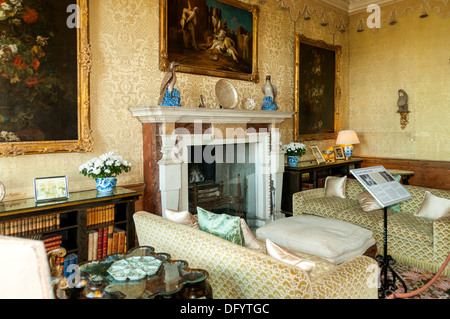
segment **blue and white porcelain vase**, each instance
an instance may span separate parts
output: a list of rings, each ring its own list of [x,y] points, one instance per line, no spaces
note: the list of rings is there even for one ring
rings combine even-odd
[[[96,186],[97,190],[99,194],[109,194],[113,193],[114,188],[115,188],[117,181],[118,180],[114,177],[109,177],[105,178],[95,178]]]
[[[299,160],[298,156],[295,155],[295,156],[288,155],[287,158],[287,162],[288,166],[293,167],[297,167]]]

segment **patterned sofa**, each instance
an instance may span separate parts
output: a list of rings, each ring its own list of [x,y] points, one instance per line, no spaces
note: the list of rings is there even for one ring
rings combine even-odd
[[[138,212],[133,216],[135,223],[139,245],[146,245],[154,247],[156,251],[169,253],[173,259],[186,260],[191,268],[199,268],[207,270],[215,299],[343,299],[347,298],[366,299],[377,299],[377,280],[379,271],[375,260],[365,256],[358,256],[340,265],[336,265],[320,258],[306,254],[302,256],[317,263],[310,275],[300,269],[267,255],[262,250],[253,250],[233,243],[195,228],[187,226],[147,212]]]
[[[403,185],[414,198],[399,204],[399,211],[388,210],[388,252],[397,262],[427,270],[436,273],[441,267],[450,252],[450,216],[435,220],[415,216],[414,213],[420,209],[426,191],[441,198],[450,199],[450,191],[434,189],[408,185]],[[372,230],[377,243],[378,255],[383,253],[384,242],[383,238],[384,214],[382,209],[368,212],[362,210],[356,196],[365,190],[356,179],[347,179],[345,194],[347,198],[325,197],[325,188],[313,189],[293,194],[293,216],[308,214],[347,221]],[[450,264],[445,269],[444,274],[450,275]]]

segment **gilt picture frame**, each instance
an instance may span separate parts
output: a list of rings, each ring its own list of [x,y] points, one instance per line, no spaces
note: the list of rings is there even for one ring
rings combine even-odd
[[[92,61],[89,39],[89,0],[57,0],[25,0],[15,2],[3,7],[8,19],[0,21],[0,29],[4,30],[0,43],[0,157],[17,156],[33,154],[91,152],[94,144],[90,127],[90,73]]]
[[[326,161],[320,150],[318,146],[314,145],[311,145],[310,147],[315,158],[318,164],[322,164],[326,163]]]
[[[176,61],[180,64],[175,71],[180,72],[248,81],[259,82],[258,65],[258,34],[259,6],[249,4],[234,0],[160,0],[160,70],[167,71],[171,62]]]
[[[343,148],[339,146],[335,146],[333,147],[335,156],[335,160],[345,160],[345,154]]]
[[[336,139],[338,113],[340,98],[340,86],[339,82],[340,74],[341,46],[327,44],[323,41],[316,40],[308,38],[302,35],[296,35],[295,40],[295,79],[294,92],[295,96],[294,103],[295,107],[294,122],[294,133],[296,141],[302,141],[328,139]]]

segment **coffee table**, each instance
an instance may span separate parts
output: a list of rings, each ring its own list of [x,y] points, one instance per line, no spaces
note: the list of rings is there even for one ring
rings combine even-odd
[[[166,253],[155,253],[154,248],[149,246],[142,246],[131,249],[128,253],[111,255],[99,261],[80,263],[80,280],[77,288],[71,289],[67,294],[70,298],[91,299],[169,299],[173,298],[182,299],[197,299],[201,298],[212,299],[213,295],[211,287],[207,281],[209,275],[207,271],[202,269],[191,269],[186,261],[180,260],[172,260],[170,255]],[[136,269],[140,270],[145,268],[146,264],[137,264],[142,261],[151,262],[151,266],[146,268],[147,273],[144,278],[133,279],[131,273],[120,278],[116,273],[112,271],[116,267],[125,267],[133,262]]]

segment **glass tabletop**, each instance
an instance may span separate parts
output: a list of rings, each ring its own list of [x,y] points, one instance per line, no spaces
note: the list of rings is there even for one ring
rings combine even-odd
[[[47,202],[43,203],[36,203],[34,198],[23,199],[5,202],[0,202],[0,215],[4,213],[10,213],[18,211],[23,211],[30,210],[34,211],[44,209],[49,209],[53,206],[64,205],[77,204],[82,203],[88,201],[98,201],[107,200],[111,198],[114,198],[132,195],[138,195],[139,193],[135,191],[120,187],[114,189],[113,193],[106,196],[104,195],[99,195],[97,190],[84,191],[76,192],[71,192],[67,200]]]
[[[81,278],[85,279],[87,283],[83,293],[86,298],[101,298],[146,299],[161,295],[172,295],[180,291],[185,284],[192,284],[204,281],[209,276],[206,271],[199,269],[189,269],[187,261],[175,260],[171,260],[169,254],[163,253],[155,253],[153,247],[136,247],[124,255],[120,254],[111,255],[100,261],[88,262],[80,264]]]

